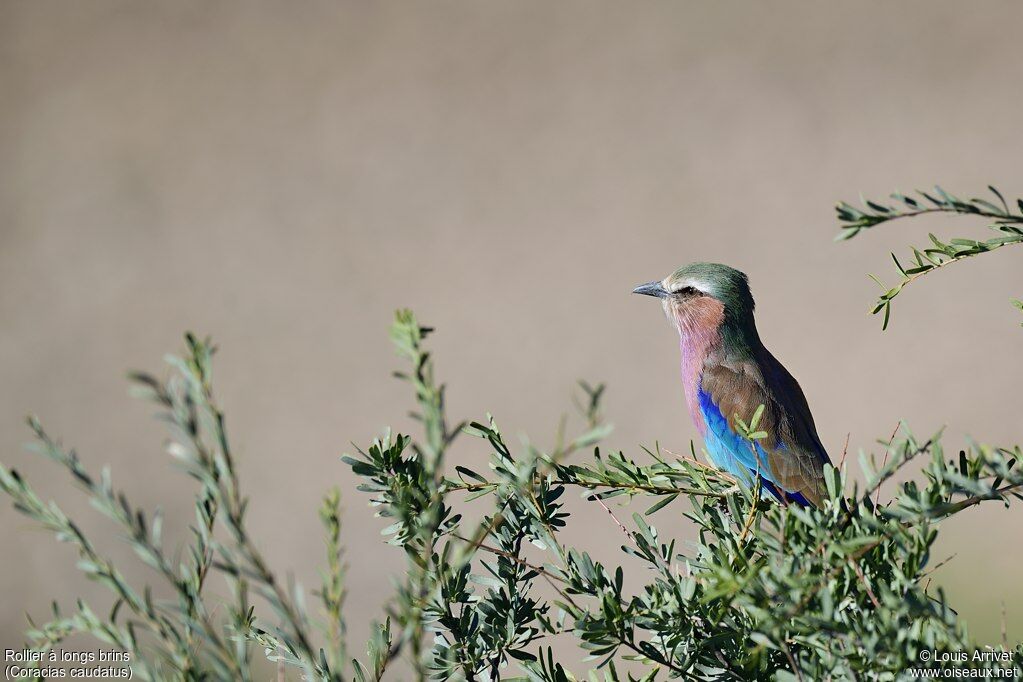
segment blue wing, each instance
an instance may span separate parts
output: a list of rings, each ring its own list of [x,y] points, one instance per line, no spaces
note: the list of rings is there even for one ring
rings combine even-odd
[[[727,420],[708,392],[701,388],[698,393],[700,410],[707,428],[705,442],[709,454],[714,461],[715,465],[751,485],[753,474],[759,470],[761,477],[774,482],[767,460],[762,448],[758,447],[755,455],[750,443],[732,430]]]
[[[748,441],[733,431],[728,422],[708,393],[701,389],[698,394],[701,412],[707,427],[705,446],[714,465],[730,474],[748,486],[753,486],[754,476],[759,475],[759,484],[776,499],[781,500],[782,496],[769,466],[766,452],[758,442],[756,446],[756,456],[754,456],[754,449]],[[788,496],[804,506],[810,503],[799,493]]]
[[[748,485],[759,484],[773,496],[794,501],[802,505],[819,504],[825,493],[823,482],[823,464],[829,460],[817,437],[809,411],[798,385],[773,357],[768,357],[764,374],[757,363],[749,362],[705,366],[698,393],[698,408],[706,428],[704,437],[707,451],[714,464]],[[737,415],[749,420],[759,404],[765,407],[758,429],[768,432],[767,437],[752,444],[738,434],[732,421]]]

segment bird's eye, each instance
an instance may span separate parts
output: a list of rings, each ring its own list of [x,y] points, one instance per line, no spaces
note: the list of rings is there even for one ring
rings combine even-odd
[[[685,297],[689,297],[699,295],[699,290],[691,286],[687,286],[675,291],[675,295],[680,295]]]

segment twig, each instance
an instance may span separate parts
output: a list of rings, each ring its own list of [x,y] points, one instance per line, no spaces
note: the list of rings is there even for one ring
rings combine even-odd
[[[760,486],[754,489],[754,498],[739,538],[739,544],[743,543],[751,528],[756,515],[757,507],[760,497]],[[788,501],[783,498],[787,507]]]
[[[882,464],[882,470],[886,466],[890,452],[892,444],[898,432],[901,422],[895,427],[887,444]],[[878,506],[880,497],[880,490],[881,486],[880,483],[877,487],[875,499],[875,507]]]
[[[725,497],[724,493],[719,492],[687,487],[658,486],[638,484],[600,481],[590,481],[560,478],[551,480],[550,483],[556,485],[575,486],[587,489],[595,489],[600,488],[642,492],[657,495],[682,494],[690,494],[708,497]],[[443,489],[444,493],[459,491],[474,492],[490,488],[496,488],[499,484],[495,482],[479,483],[456,483],[452,485],[449,478]]]
[[[907,454],[901,462],[892,470],[882,474],[880,478],[875,482],[873,486],[867,488],[859,499],[859,502],[867,501],[882,485],[896,473],[906,466],[914,459],[921,454],[928,451],[933,443],[933,439],[929,439],[924,443],[917,447]],[[845,524],[838,530],[842,530],[852,519],[852,508],[850,508],[847,514]]]
[[[477,549],[506,558],[529,569],[563,583],[568,584],[565,580],[559,576],[552,574],[543,567],[533,564],[515,556],[511,553],[485,544],[480,543],[475,545]],[[466,542],[472,542],[471,540],[456,534],[451,535]]]
[[[953,553],[953,554],[945,558],[935,565],[930,569],[921,575],[919,579],[930,576],[931,575],[944,565],[956,557],[959,553]]]
[[[881,609],[881,605],[875,594],[867,581],[862,569],[854,558],[850,557],[848,560],[851,564],[857,576],[864,586],[875,608]]]
[[[956,503],[947,505],[941,509],[941,516],[946,516],[957,513],[967,508],[988,500],[998,499],[1003,495],[1016,489],[1023,487],[1023,482],[1019,482],[1001,487],[993,490],[991,494],[983,495],[976,495]]]
[[[738,482],[735,477],[716,467],[700,461],[694,457],[678,454],[665,448],[664,452],[680,460],[685,461],[709,472],[721,478],[727,482],[734,483]]]
[[[1000,631],[1003,648],[1004,650],[1008,651],[1007,626],[1007,611],[1006,602],[1002,599],[1001,606]]]
[[[1008,246],[1023,244],[1023,240],[1017,240],[1015,241],[1009,241],[992,246],[986,251],[972,251],[953,256],[947,256],[947,260],[942,261],[933,267],[908,275],[904,275],[904,279],[892,288],[899,294],[903,289],[918,279],[928,274],[939,270],[953,264],[983,253],[990,252]],[[1019,224],[1015,221],[1012,223],[1002,223],[1005,224]]]
[[[848,449],[851,433],[852,432],[847,432],[839,464],[839,471],[843,468],[845,463]]]
[[[780,643],[785,654],[796,677],[799,682],[803,682],[804,678],[801,669],[795,659],[786,641],[783,638]]]
[[[596,496],[590,496],[589,499],[597,501],[611,517],[625,535],[635,544],[636,542],[632,532],[627,529],[616,516],[610,508],[604,503],[602,499]]]

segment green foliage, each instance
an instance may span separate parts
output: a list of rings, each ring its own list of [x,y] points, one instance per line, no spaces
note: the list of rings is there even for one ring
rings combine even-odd
[[[62,468],[170,590],[172,599],[154,600],[152,586],[135,587],[54,502],[43,502],[18,472],[0,466],[0,484],[18,510],[78,549],[80,570],[109,589],[115,606],[104,616],[80,600],[69,615],[54,604],[52,618],[27,630],[28,646],[44,653],[77,632],[131,652],[135,673],[145,679],[250,679],[254,646],[283,668],[296,667],[306,679],[374,681],[408,674],[393,665],[399,658],[416,679],[521,679],[539,682],[589,680],[900,679],[918,664],[920,651],[960,652],[972,643],[942,591],[929,589],[934,546],[942,521],[985,502],[1009,503],[1023,498],[1022,451],[971,443],[950,457],[937,434],[920,440],[907,429],[858,458],[866,485],[857,486],[843,461],[825,472],[829,496],[821,509],[779,505],[698,460],[695,450],[677,456],[654,446],[637,458],[598,447],[610,429],[602,420],[603,385],[580,384],[581,432],[569,437],[562,419],[553,448],[509,444],[493,416],[451,424],[426,342],[431,331],[404,310],[397,314],[390,336],[409,369],[398,374],[413,390],[420,435],[386,434],[344,456],[378,515],[387,519],[386,541],[402,551],[407,567],[359,659],[350,659],[344,615],[345,587],[338,490],[327,492],[321,510],[327,560],[318,594],[322,617],[310,616],[302,588],[272,572],[247,528],[246,507],[221,411],[212,391],[212,345],[188,335],[184,356],[168,358],[173,372],[165,382],[143,373],[132,376],[138,395],[156,404],[171,433],[169,452],[197,487],[192,539],[182,559],[163,548],[160,514],[147,514],[114,487],[109,470],[95,476],[32,419],[36,451]],[[580,495],[621,540],[621,560],[604,564],[564,539],[571,517],[564,500],[569,492]],[[940,192],[922,212],[994,213],[1012,225],[1022,217],[977,199],[966,203]],[[912,213],[868,202],[868,212],[841,205],[840,217],[857,231]],[[681,514],[695,523],[696,538],[684,544],[658,531],[650,517],[657,512]],[[488,454],[473,468],[446,464],[448,450],[458,438],[477,438]],[[556,635],[588,653],[590,671],[575,676],[555,655]],[[748,440],[761,439],[760,410],[739,428]],[[230,598],[218,597],[206,587],[214,575],[228,583]],[[632,500],[643,504],[623,523],[614,507]],[[468,522],[461,512],[474,500],[485,509],[478,521]],[[922,474],[904,483],[907,465],[922,462]],[[967,661],[962,666],[992,666],[996,663]]]
[[[957,651],[969,645],[966,634],[940,591],[931,594],[925,586],[939,521],[987,500],[1022,499],[1023,474],[1015,465],[1021,451],[975,445],[948,461],[937,437],[920,442],[907,431],[884,448],[884,465],[864,456],[867,487],[860,493],[841,470],[827,469],[830,500],[822,510],[780,506],[764,500],[690,457],[667,457],[655,450],[642,465],[618,453],[607,456],[596,450],[591,464],[564,464],[560,452],[546,453],[528,445],[516,454],[492,420],[471,424],[465,433],[484,439],[492,450],[487,475],[460,466],[440,483],[444,499],[462,491],[470,498],[488,497],[494,510],[469,532],[453,516],[436,534],[428,571],[437,579],[426,609],[436,642],[428,668],[438,679],[495,677],[514,660],[532,680],[574,679],[537,640],[570,631],[599,667],[627,659],[647,666],[647,678],[681,676],[708,679],[744,679],[792,673],[807,680],[856,675],[895,676],[914,665],[921,650]],[[622,549],[634,562],[612,567],[594,561],[583,548],[566,547],[560,536],[570,517],[560,501],[571,487],[598,504],[612,497],[641,497],[655,500],[647,515],[685,496],[690,503],[683,513],[698,525],[699,541],[684,552],[636,513],[631,528],[614,519],[626,536]],[[381,515],[399,519],[402,502],[390,494],[393,472],[414,469],[417,457],[400,438],[401,447],[373,448],[364,456],[347,458],[357,474],[373,480]],[[927,456],[923,482],[902,485],[887,505],[874,501],[881,486],[913,459]],[[643,567],[650,578],[640,591],[626,593],[623,573]],[[389,530],[399,539],[410,535],[409,523],[397,523]],[[541,561],[522,555],[526,543],[543,552]],[[593,432],[573,441],[588,444]],[[748,437],[758,436],[753,418]],[[546,580],[547,590],[533,589]]]
[[[958,238],[945,242],[929,233],[930,246],[922,248],[911,247],[912,259],[906,268],[893,252],[891,257],[899,273],[900,280],[891,288],[874,278],[884,291],[870,311],[874,314],[883,313],[883,328],[887,328],[890,319],[891,303],[907,285],[928,273],[956,262],[1010,245],[1023,243],[1023,199],[1016,199],[1012,206],[994,186],[988,186],[994,201],[977,198],[965,200],[952,195],[938,186],[932,193],[918,191],[914,197],[896,193],[891,194],[892,203],[864,200],[860,208],[841,201],[835,209],[842,228],[838,240],[851,239],[863,231],[892,220],[938,213],[968,215],[989,219],[989,228],[998,235],[985,240]],[[1015,307],[1023,305],[1014,300]]]
[[[0,485],[19,511],[55,533],[56,539],[76,545],[80,558],[77,568],[109,589],[115,601],[112,610],[103,618],[81,600],[69,617],[54,603],[52,620],[28,630],[28,646],[45,653],[74,633],[84,633],[130,652],[134,671],[144,679],[250,679],[252,644],[263,646],[269,659],[302,667],[308,677],[327,680],[343,680],[342,672],[328,662],[342,658],[340,610],[343,593],[338,553],[337,493],[328,494],[322,514],[328,529],[327,547],[331,555],[323,593],[332,638],[328,648],[315,647],[304,596],[296,585],[283,585],[268,566],[246,528],[247,501],[240,490],[223,414],[213,398],[211,364],[214,347],[188,334],[186,355],[167,358],[174,373],[165,383],[143,372],[131,375],[137,394],[155,403],[171,434],[168,451],[183,471],[197,483],[193,540],[182,561],[163,547],[161,514],[148,515],[114,487],[109,470],[97,478],[88,473],[75,453],[62,448],[33,418],[28,421],[37,438],[33,449],[63,467],[97,510],[108,516],[144,563],[156,571],[174,596],[170,600],[154,600],[152,585],[137,590],[110,560],[100,555],[79,524],[69,519],[55,502],[44,503],[17,471],[0,466]],[[220,600],[204,589],[214,572],[225,578],[232,598]],[[251,596],[257,596],[273,616],[265,621],[257,620]],[[390,653],[386,648],[370,657],[374,667]]]

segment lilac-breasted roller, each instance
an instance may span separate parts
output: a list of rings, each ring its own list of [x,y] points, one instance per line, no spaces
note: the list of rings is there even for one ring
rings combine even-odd
[[[826,494],[822,467],[830,460],[819,438],[805,397],[797,381],[762,344],[754,321],[754,302],[746,275],[732,267],[711,263],[695,263],[682,267],[663,280],[644,284],[634,289],[634,293],[660,297],[667,319],[678,329],[682,359],[682,379],[688,407],[712,464],[751,485],[758,472],[760,485],[776,498],[818,507]],[[768,435],[753,444],[736,431],[736,418],[748,424],[759,406],[764,406],[757,429]]]

